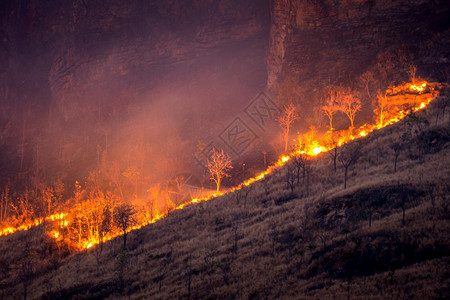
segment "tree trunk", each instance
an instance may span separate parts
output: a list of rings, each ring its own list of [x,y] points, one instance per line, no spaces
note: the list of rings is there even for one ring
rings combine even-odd
[[[337,145],[334,149],[334,160],[333,158],[334,162],[334,171],[336,174],[337,170]]]
[[[344,189],[346,189],[347,183],[347,176],[348,166],[346,167],[345,168],[344,183]]]
[[[128,233],[124,232],[123,237],[123,243],[124,241],[123,246],[125,250],[126,248],[126,246],[127,234]]]

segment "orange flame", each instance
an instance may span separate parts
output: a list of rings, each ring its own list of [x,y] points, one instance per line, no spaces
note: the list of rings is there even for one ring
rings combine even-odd
[[[437,96],[437,93],[427,81],[417,81],[393,87],[387,90],[377,111],[377,121],[373,124],[366,124],[358,128],[339,132],[329,132],[319,137],[313,127],[309,132],[298,137],[296,150],[289,154],[283,155],[272,165],[265,170],[228,191],[232,192],[261,180],[278,168],[286,164],[293,156],[302,155],[313,157],[342,145],[357,138],[365,137],[371,132],[397,122],[403,118],[409,113],[418,111],[424,108]],[[5,226],[0,231],[0,236],[8,235],[21,230],[27,230],[34,226],[40,225],[44,220],[55,223],[57,228],[49,231],[48,235],[59,242],[64,239],[63,231],[74,225],[76,213],[95,214],[95,207],[87,209],[81,209],[65,212],[59,212],[43,218],[27,221],[17,226],[10,224],[2,224]],[[119,229],[110,231],[99,240],[99,227],[95,224],[91,224],[91,234],[83,234],[82,229],[78,229],[79,239],[76,246],[81,249],[88,249],[98,244],[102,241],[107,241],[123,234]],[[135,230],[159,220],[167,216],[168,212],[160,212],[153,207],[152,211],[146,211],[143,215],[152,217],[141,217],[136,225],[130,226],[127,230]],[[220,196],[225,193],[214,193],[207,196],[192,199],[173,208],[175,210],[182,209],[189,205],[206,201]],[[96,199],[98,205],[103,199]],[[335,139],[330,144],[330,138]],[[82,214],[78,218],[83,218]]]

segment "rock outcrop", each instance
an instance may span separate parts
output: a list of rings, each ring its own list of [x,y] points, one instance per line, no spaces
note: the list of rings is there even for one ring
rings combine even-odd
[[[422,0],[400,1],[345,0],[341,1],[327,0],[323,1],[271,0],[272,19],[269,52],[266,60],[268,73],[268,88],[273,87],[276,82],[290,75],[298,78],[304,86],[317,87],[327,83],[348,83],[354,80],[377,61],[377,56],[385,52],[403,50],[410,54],[410,62],[419,66],[419,71],[440,80],[448,77],[443,70],[449,66],[449,49],[442,45],[449,42],[449,7],[447,1],[428,1]]]
[[[142,1],[138,0],[128,1],[88,1],[82,0],[60,1],[47,1],[37,0],[15,1],[3,1],[1,40],[2,76],[5,81],[8,76],[12,81],[24,83],[24,87],[37,86],[56,103],[66,119],[84,114],[108,103],[107,99],[125,93],[135,100],[156,86],[177,80],[194,82],[204,77],[213,77],[224,71],[231,77],[236,76],[245,68],[258,71],[255,78],[246,78],[251,90],[263,85],[266,78],[264,61],[269,29],[269,4],[261,1],[190,1],[176,0]]]

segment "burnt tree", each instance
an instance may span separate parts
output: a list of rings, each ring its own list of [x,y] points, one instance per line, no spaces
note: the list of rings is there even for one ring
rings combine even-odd
[[[349,145],[343,149],[342,150],[340,154],[338,159],[341,165],[344,169],[344,189],[346,189],[347,185],[347,181],[348,171],[349,167],[357,161],[360,155],[359,145],[357,144],[353,144],[355,145]]]

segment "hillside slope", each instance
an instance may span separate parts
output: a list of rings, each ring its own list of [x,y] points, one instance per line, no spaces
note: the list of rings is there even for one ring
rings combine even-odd
[[[1,298],[18,299],[25,295],[32,299],[112,299],[121,298],[144,299],[256,299],[291,298],[302,299],[321,298],[420,299],[424,298],[443,299],[450,293],[450,229],[448,203],[450,192],[450,128],[449,115],[440,113],[447,96],[441,96],[432,103],[429,108],[394,125],[372,133],[368,137],[346,145],[338,150],[338,158],[358,152],[359,160],[351,165],[346,190],[343,181],[343,169],[339,164],[335,173],[329,154],[324,153],[308,163],[304,177],[301,173],[291,192],[287,185],[287,173],[293,168],[293,162],[277,170],[264,181],[251,185],[247,193],[236,192],[174,212],[165,219],[129,234],[126,251],[122,249],[120,237],[99,247],[58,259],[58,247],[38,228],[0,239]],[[396,173],[394,169],[394,145],[400,146]]]

